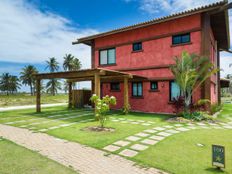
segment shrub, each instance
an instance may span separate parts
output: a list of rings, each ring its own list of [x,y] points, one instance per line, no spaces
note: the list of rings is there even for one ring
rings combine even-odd
[[[213,120],[212,116],[208,115],[206,112],[202,112],[196,111],[194,112],[185,112],[183,113],[183,117],[187,119],[197,121],[201,121],[205,120],[205,121],[209,120]]]
[[[211,103],[210,100],[206,99],[201,99],[197,101],[196,104],[193,105],[193,110],[196,111],[200,111],[209,110],[210,108]]]
[[[176,114],[178,114],[183,111],[184,107],[184,97],[180,96],[179,97],[174,99],[174,101],[173,101],[176,112]]]
[[[213,104],[211,104],[210,109],[210,114],[212,115],[217,112],[221,110],[222,109],[222,105],[221,105],[217,103]]]
[[[95,103],[95,117],[99,120],[101,128],[102,126],[103,128],[107,120],[107,113],[110,109],[110,105],[116,105],[116,98],[113,96],[110,97],[107,95],[101,99],[95,94],[93,94],[91,98],[90,97],[91,102]]]

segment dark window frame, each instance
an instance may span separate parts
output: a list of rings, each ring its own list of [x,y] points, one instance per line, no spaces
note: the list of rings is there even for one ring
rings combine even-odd
[[[171,92],[173,91],[171,91],[172,87],[171,89],[171,83],[175,82],[176,81],[172,80],[170,81],[169,82],[169,100],[170,102],[174,102],[174,100],[172,100]],[[180,93],[181,95],[181,90]]]
[[[120,82],[111,82],[110,85],[110,90],[113,91],[120,91]],[[113,89],[113,85],[118,85],[118,89]]]
[[[132,82],[132,83],[131,87],[132,91],[131,95],[132,93],[132,97],[138,98],[142,98],[143,96],[143,82]],[[142,90],[142,94],[140,95],[138,95],[138,89],[137,91],[137,95],[134,95],[133,91],[133,87],[135,83],[137,86],[137,90],[138,88],[138,84],[141,83]]]
[[[99,65],[101,66],[114,65],[116,64],[116,48],[114,47],[110,48],[104,49],[99,50]],[[109,55],[108,51],[111,50],[114,49],[115,51],[115,63],[109,63]],[[101,51],[107,51],[107,63],[106,64],[102,64],[101,61]]]
[[[183,33],[185,34],[181,34],[173,35],[172,38],[172,45],[178,45],[182,44],[191,43],[191,33]],[[180,42],[179,43],[175,43],[174,39],[175,40],[174,38],[176,37],[180,37]],[[183,37],[188,35],[189,36],[189,40],[187,41],[183,41]]]
[[[150,84],[150,90],[153,91],[157,91],[158,89],[158,81],[151,81]],[[156,88],[154,89],[152,88],[152,84],[155,83],[156,83]]]
[[[143,46],[142,42],[136,42],[132,44],[132,52],[138,52],[143,50]],[[137,44],[141,46],[138,46],[139,49],[135,49],[135,45],[137,45]]]

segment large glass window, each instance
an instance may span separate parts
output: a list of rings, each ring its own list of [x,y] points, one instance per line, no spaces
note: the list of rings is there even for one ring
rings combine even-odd
[[[111,48],[111,49],[104,50],[100,50],[100,65],[107,65],[114,64],[116,63],[116,59],[115,48]]]
[[[132,85],[132,96],[137,97],[141,97],[143,94],[143,89],[142,82],[133,82]]]
[[[190,33],[186,33],[188,34],[184,34],[172,36],[172,43],[173,45],[178,44],[186,43],[190,42]]]
[[[180,88],[178,84],[174,81],[170,81],[170,101],[174,101],[173,100],[178,98],[180,95]]]

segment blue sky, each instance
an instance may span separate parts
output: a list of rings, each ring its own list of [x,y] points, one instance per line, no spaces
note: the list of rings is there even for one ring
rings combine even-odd
[[[45,62],[48,57],[56,57],[61,64],[63,57],[66,53],[71,53],[80,59],[84,68],[90,67],[90,50],[88,46],[82,45],[73,45],[70,43],[77,38],[133,24],[180,11],[211,3],[217,0],[130,0],[45,0],[0,0],[0,39],[5,42],[0,42],[0,74],[4,72],[8,72],[15,75],[18,75],[22,67],[28,64],[33,64],[41,71],[45,71]],[[232,58],[231,54],[222,53],[221,65],[224,70],[221,74],[224,75],[232,72],[227,64],[232,63]],[[22,90],[29,90],[23,86]]]

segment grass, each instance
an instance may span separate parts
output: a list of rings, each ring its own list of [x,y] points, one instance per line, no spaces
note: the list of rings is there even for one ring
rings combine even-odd
[[[18,106],[25,105],[32,105],[36,103],[36,97],[34,96],[30,96],[30,94],[16,94],[12,95],[8,95],[10,96],[4,95],[0,95],[0,107]],[[48,95],[46,94],[42,94],[41,99],[41,103],[43,104],[60,103],[64,103],[68,101],[68,96],[65,94],[59,94],[55,96]]]
[[[225,173],[232,173],[232,157],[231,153],[232,141],[231,137],[232,135],[232,130],[191,130],[193,131],[186,132],[168,137],[165,141],[160,142],[154,146],[134,157],[134,160],[145,165],[151,166],[165,170],[172,173],[184,174],[189,173],[194,174]],[[222,145],[226,147],[226,161],[227,165],[224,172],[220,172],[213,167],[211,163],[212,156],[211,152],[212,144],[217,144]],[[202,147],[197,146],[198,142],[205,145]]]
[[[232,130],[218,129],[219,130],[213,129],[206,130],[202,129],[199,129],[173,135],[151,147],[146,150],[141,152],[136,156],[129,159],[143,165],[155,167],[173,173],[199,173],[203,174],[212,173],[221,173],[214,169],[211,164],[211,145],[216,144],[225,145],[227,157],[226,158],[227,167],[224,173],[232,173],[232,166],[230,165],[232,161],[231,149],[232,145]],[[74,125],[62,128],[47,131],[46,133],[53,136],[76,142],[100,149],[117,141],[140,132],[144,130],[160,126],[176,124],[165,121],[171,116],[158,114],[132,113],[128,115],[122,115],[120,111],[110,113],[110,117],[123,118],[134,120],[152,121],[154,122],[151,126],[136,125],[118,122],[108,121],[107,127],[115,128],[115,132],[95,132],[83,130],[83,128],[91,126],[97,126],[98,122],[94,120],[83,123],[74,124]],[[0,123],[15,121],[25,120],[25,122],[17,122],[11,125],[19,127],[23,125],[28,125],[29,130],[32,127],[35,132],[41,129],[79,121],[94,118],[92,111],[80,110],[69,110],[65,106],[57,107],[43,109],[43,113],[36,114],[33,109],[16,111],[9,111],[0,113]],[[221,113],[218,117],[218,120],[225,122],[232,122],[232,104],[225,104]],[[88,113],[89,115],[61,120],[56,120],[59,118],[63,118]],[[204,147],[195,146],[199,143],[204,144]],[[35,125],[29,125],[34,123],[40,123]],[[50,122],[41,123],[48,120]],[[139,142],[135,142],[129,145],[131,145]],[[52,118],[48,116],[56,116]],[[119,151],[115,151],[116,155]]]
[[[62,174],[75,174],[76,172],[70,168],[61,165],[56,162],[44,157],[37,153],[20,146],[17,145],[9,141],[3,139],[3,140],[0,141],[0,173],[3,174],[47,174],[51,173]]]

